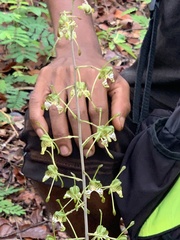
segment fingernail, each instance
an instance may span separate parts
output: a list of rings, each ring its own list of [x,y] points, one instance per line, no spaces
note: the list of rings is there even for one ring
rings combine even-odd
[[[122,130],[124,128],[125,118],[124,117],[120,117],[119,120],[121,128]]]
[[[69,149],[65,146],[61,146],[60,149],[60,154],[66,156],[70,155],[69,154]]]

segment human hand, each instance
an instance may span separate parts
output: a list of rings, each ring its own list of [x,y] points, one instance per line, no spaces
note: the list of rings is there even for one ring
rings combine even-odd
[[[52,86],[56,93],[62,92],[60,97],[66,104],[71,98],[71,89],[65,89],[69,86],[74,85],[74,67],[71,53],[66,50],[63,55],[63,50],[60,55],[63,57],[58,56],[52,63],[42,69],[40,73],[34,90],[30,98],[29,110],[31,123],[38,136],[41,137],[44,133],[43,128],[48,132],[48,126],[44,117],[44,111],[42,108],[47,96],[52,92]],[[120,117],[114,118],[112,122],[116,130],[121,130],[124,125],[125,119],[130,110],[129,90],[129,86],[125,79],[123,79],[114,69],[114,77],[115,81],[114,83],[110,82],[108,90],[102,84],[103,79],[96,82],[91,98],[95,106],[102,109],[101,125],[106,124],[109,118],[108,95],[111,97],[111,117],[119,113]],[[70,124],[73,134],[74,135],[78,136],[77,119],[74,118],[70,111],[59,113],[56,106],[52,105],[49,109],[50,119],[54,138],[61,138],[61,140],[57,140],[57,144],[60,149],[60,153],[64,156],[68,156],[72,151],[71,139],[63,138],[69,135],[68,120]],[[85,97],[81,97],[79,100],[80,115],[83,120],[82,125],[82,142],[97,130],[93,127],[91,128],[89,124],[83,121],[91,121],[94,125],[99,125],[99,113],[90,102],[87,104]],[[107,63],[99,53],[88,50],[88,54],[82,51],[82,56],[75,56],[76,65],[80,66],[84,65],[93,66],[100,69]],[[91,91],[94,81],[97,76],[98,72],[95,68],[90,67],[86,68],[80,68],[81,81],[85,82],[88,89]],[[77,116],[77,107],[75,97],[69,102],[69,107]],[[91,139],[84,148],[84,154],[85,156],[93,141]],[[88,154],[90,156],[94,154],[94,146]],[[77,139],[74,140],[78,143]]]

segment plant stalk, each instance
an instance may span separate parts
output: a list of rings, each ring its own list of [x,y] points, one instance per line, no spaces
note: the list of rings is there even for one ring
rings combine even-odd
[[[83,150],[82,143],[83,143],[82,139],[82,135],[81,120],[79,103],[77,93],[77,89],[76,85],[77,79],[77,74],[76,76],[77,69],[75,57],[74,44],[74,42],[72,38],[71,39],[72,56],[74,68],[74,77],[75,93],[76,105],[77,109],[78,121],[78,133],[79,139],[78,139],[80,155],[81,165],[82,182],[83,194],[84,210],[83,208],[84,216],[84,222],[85,236],[85,240],[89,240],[88,227],[88,220],[87,203],[87,198],[85,194],[86,185],[86,181],[85,168]],[[74,0],[72,0],[72,13],[73,15],[74,1]]]

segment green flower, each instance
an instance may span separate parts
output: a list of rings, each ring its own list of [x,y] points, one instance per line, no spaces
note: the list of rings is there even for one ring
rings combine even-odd
[[[108,231],[104,226],[100,225],[96,228],[96,231],[91,235],[95,236],[91,239],[94,240],[104,240],[102,239],[106,240],[110,240],[109,235],[108,237],[109,232]]]
[[[90,96],[90,92],[87,88],[86,83],[84,82],[77,81],[76,84],[77,96],[80,98],[83,96],[87,98],[91,97]],[[71,96],[74,96],[75,94],[75,88],[71,90]]]
[[[82,10],[87,14],[91,14],[94,13],[94,9],[89,5],[89,3],[85,0],[83,4],[77,7]]]
[[[90,196],[92,192],[94,192],[98,193],[100,197],[102,202],[105,202],[105,199],[103,195],[103,187],[100,181],[98,180],[96,180],[96,176],[99,170],[103,165],[101,165],[103,164],[99,165],[92,179],[90,177],[87,173],[85,173],[89,180],[89,183],[86,190],[85,189],[85,193],[88,199],[89,198],[90,200]]]
[[[40,138],[41,142],[41,155],[44,155],[47,150],[48,147],[52,148],[50,149],[54,149],[56,148],[59,154],[59,149],[57,145],[53,139],[46,133],[47,134],[45,134]]]
[[[109,192],[115,193],[116,192],[120,198],[123,198],[122,188],[121,184],[123,183],[118,179],[117,178],[115,179],[111,182]]]
[[[58,172],[58,168],[54,165],[48,165],[48,166],[42,181],[44,182],[48,180],[49,178],[53,178],[56,182],[58,179],[59,173]]]
[[[105,202],[105,199],[103,195],[103,191],[102,187],[103,187],[100,181],[93,178],[94,179],[90,180],[89,184],[86,191],[85,192],[86,195],[89,200],[90,198],[90,196],[92,192],[94,192],[98,193],[98,194],[100,197],[102,202]]]
[[[62,232],[66,230],[66,229],[63,223],[67,221],[67,217],[65,212],[63,209],[59,211],[57,211],[53,214],[52,221],[54,223],[60,223],[60,229]]]
[[[80,200],[82,196],[81,191],[80,193],[80,188],[78,186],[74,185],[74,186],[69,188],[69,190],[67,190],[65,196],[64,194],[64,199],[69,198],[73,199],[75,203],[80,201]]]
[[[77,36],[76,35],[75,29],[77,26],[76,22],[72,19],[73,17],[69,12],[65,11],[63,11],[60,16],[59,22],[58,33],[58,38],[60,39],[64,37],[68,40],[76,39]]]
[[[48,95],[46,99],[42,108],[46,110],[47,112],[52,105],[56,106],[59,113],[61,113],[65,110],[64,109],[60,104],[60,101],[59,94],[55,93],[52,93]]]
[[[105,66],[101,68],[99,73],[99,77],[97,78],[102,79],[104,79],[102,83],[102,84],[105,88],[109,88],[108,80],[110,80],[112,83],[115,82],[114,78],[113,67],[111,66]]]

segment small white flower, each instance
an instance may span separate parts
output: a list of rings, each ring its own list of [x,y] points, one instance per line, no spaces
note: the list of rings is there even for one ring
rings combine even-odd
[[[102,83],[102,84],[105,88],[109,88],[109,85],[106,78]]]
[[[108,75],[108,78],[111,82],[115,82],[114,77],[114,73],[112,72]]]
[[[46,100],[44,103],[44,107],[46,111],[49,110],[49,109],[51,106],[52,105],[51,102],[50,102]]]
[[[113,132],[109,134],[109,136],[113,141],[117,141],[117,140],[116,136],[114,132]]]
[[[108,143],[107,138],[103,137],[105,138],[101,138],[101,143],[103,146],[108,147]]]
[[[62,106],[58,105],[56,106],[59,114],[63,112],[64,110],[64,108]]]

